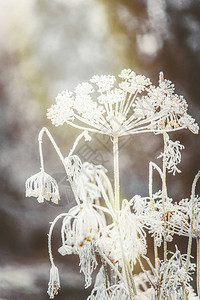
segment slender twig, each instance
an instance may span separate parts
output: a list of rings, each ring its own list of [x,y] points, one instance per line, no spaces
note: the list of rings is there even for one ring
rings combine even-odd
[[[53,255],[52,254],[51,241],[53,229],[58,220],[63,217],[69,214],[67,213],[63,213],[59,215],[53,220],[53,222],[51,224],[48,235],[48,246],[49,258],[52,265],[56,265],[54,263]]]
[[[196,240],[197,244],[197,293],[200,300],[200,237],[198,236]]]
[[[163,173],[161,169],[154,163],[151,161],[149,164],[149,195],[152,208],[154,208],[153,191],[153,169],[157,170],[157,171],[161,178],[161,182],[163,179]],[[155,232],[154,239],[154,249],[155,265],[157,272],[158,270],[159,265],[158,248],[155,241],[156,239],[156,234]],[[167,197],[167,189],[165,189],[166,195]]]
[[[163,133],[164,146],[163,161],[163,167],[162,188],[162,202],[163,208],[164,226],[164,259],[165,265],[167,262],[167,218],[165,206],[166,190],[166,158],[167,144],[167,140],[166,133]]]
[[[197,182],[200,176],[200,170],[196,175],[195,177],[192,185],[191,198],[192,209],[191,214],[191,220],[189,236],[188,244],[187,255],[186,264],[186,268],[184,280],[185,282],[187,278],[187,274],[189,269],[190,259],[192,244],[193,231],[194,221],[194,213],[195,209],[194,205],[195,197],[195,191]]]
[[[103,252],[99,246],[97,246],[97,248],[99,252],[99,253],[108,264],[114,271],[119,278],[123,281],[124,281],[124,279],[120,272],[118,270],[115,266],[110,260]]]
[[[70,184],[75,197],[75,199],[78,205],[80,205],[80,201],[77,195],[76,190],[72,181],[72,179],[70,175],[66,166],[66,163],[64,158],[60,150],[52,136],[48,129],[45,127],[43,127],[40,132],[38,138],[39,144],[39,148],[41,164],[41,169],[44,168],[43,156],[42,151],[42,142],[43,134],[46,133],[53,146],[61,161],[64,167],[66,173],[68,177],[69,181]],[[83,135],[84,134],[81,134],[81,138]],[[76,142],[75,140],[75,143],[77,146]],[[72,156],[72,152],[71,150],[71,154]],[[79,135],[78,138],[76,139],[79,139]],[[75,149],[76,148],[72,149],[75,150]]]
[[[115,203],[115,208],[118,212],[120,208],[120,199],[119,194],[120,190],[119,179],[119,161],[118,144],[118,136],[114,136],[113,139],[113,147],[114,165],[114,185]]]
[[[156,286],[155,285],[150,278],[147,271],[145,269],[140,258],[138,258],[138,261],[142,270],[145,275],[146,275],[147,279],[153,288],[156,289]]]

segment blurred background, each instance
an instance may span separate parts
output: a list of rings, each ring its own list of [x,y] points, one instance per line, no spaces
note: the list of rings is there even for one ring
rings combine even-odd
[[[47,250],[47,235],[49,224],[59,213],[66,211],[75,204],[61,165],[48,140],[43,140],[46,171],[55,177],[61,189],[61,201],[58,206],[48,203],[40,204],[33,198],[25,198],[25,182],[27,178],[38,172],[40,167],[39,160],[37,137],[40,129],[44,126],[48,127],[65,156],[71,147],[75,138],[80,132],[66,125],[56,128],[46,118],[46,111],[54,102],[55,96],[63,89],[73,90],[78,83],[89,80],[93,74],[110,74],[117,75],[123,68],[131,68],[137,73],[149,76],[154,84],[157,84],[159,71],[163,71],[167,79],[172,80],[176,87],[176,92],[185,96],[189,105],[189,112],[200,124],[200,99],[200,2],[196,0],[53,0],[22,0],[18,3],[14,0],[0,0],[0,165],[1,195],[0,208],[0,300],[44,300],[49,298],[46,292],[49,276],[49,264]],[[120,148],[121,190],[122,197],[129,199],[135,194],[148,195],[148,164],[150,160],[160,164],[157,157],[162,150],[162,138],[151,134],[144,134],[121,140]],[[182,153],[181,173],[176,176],[169,175],[167,179],[169,196],[173,197],[175,201],[189,197],[193,179],[200,167],[200,137],[184,130],[172,135],[172,139],[177,139],[186,146]],[[85,299],[91,290],[84,290],[84,277],[79,272],[77,257],[61,257],[56,251],[61,244],[58,221],[53,238],[53,250],[55,254],[55,260],[60,270],[62,288],[57,298],[61,300]],[[77,151],[83,160],[88,160],[98,164],[104,164],[112,178],[111,142],[96,136],[84,151],[83,143]],[[155,190],[159,189],[160,181],[155,176]],[[185,240],[182,249],[186,251],[187,244]]]

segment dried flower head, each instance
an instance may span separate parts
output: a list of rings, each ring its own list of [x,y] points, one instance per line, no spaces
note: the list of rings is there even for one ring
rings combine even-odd
[[[26,197],[37,197],[37,201],[40,203],[44,202],[44,199],[48,201],[50,200],[55,203],[57,204],[60,199],[58,187],[56,180],[42,170],[40,172],[30,177],[26,182]]]
[[[147,119],[154,116],[159,112],[163,111],[167,112],[157,120],[152,121],[151,126],[152,130],[154,128],[155,132],[161,132],[168,131],[166,132],[187,128],[194,133],[197,134],[199,129],[198,125],[195,121],[187,112],[187,103],[183,96],[180,96],[174,93],[175,88],[171,81],[164,79],[164,73],[160,72],[159,86],[157,87],[151,85],[147,94],[149,95],[143,96],[141,100],[137,100],[136,105],[135,111],[138,118]]]
[[[177,163],[178,165],[181,161],[181,154],[180,150],[184,149],[184,146],[179,143],[181,142],[177,141],[173,142],[174,141],[170,140],[168,135],[166,134],[166,145],[165,153],[161,153],[158,157],[158,158],[162,158],[161,157],[165,159],[166,167],[167,168],[169,173],[172,172],[174,176],[176,172],[180,173],[182,171],[177,168]]]
[[[60,282],[58,269],[53,263],[52,266],[50,270],[50,279],[48,285],[48,289],[47,294],[49,295],[50,299],[54,299],[54,296],[57,295],[60,288]]]
[[[78,254],[80,259],[80,271],[84,273],[85,277],[86,287],[91,286],[91,275],[97,264],[95,252],[95,241],[97,240],[99,233],[105,226],[105,220],[104,216],[99,214],[92,206],[90,203],[86,204],[85,201],[82,206],[76,206],[69,210],[69,214],[64,218],[61,230],[62,241],[62,245],[58,250],[61,255],[72,254]]]

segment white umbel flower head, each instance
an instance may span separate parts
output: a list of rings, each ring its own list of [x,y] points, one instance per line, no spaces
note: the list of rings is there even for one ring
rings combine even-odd
[[[124,69],[119,75],[121,82],[117,83],[116,77],[109,75],[96,75],[91,78],[90,82],[83,82],[76,87],[74,93],[67,91],[63,92],[57,96],[56,103],[52,107],[48,109],[47,117],[57,126],[66,123],[78,128],[113,136],[120,136],[142,132],[166,132],[184,128],[188,128],[194,133],[198,133],[198,126],[193,118],[187,114],[187,104],[185,99],[181,96],[174,94],[174,85],[169,81],[164,79],[162,72],[160,74],[159,86],[157,87],[151,85],[150,79],[142,75],[138,75],[129,69]]]
[[[34,175],[27,179],[25,186],[26,186],[26,197],[37,197],[37,201],[40,203],[44,202],[44,200],[51,201],[57,204],[60,199],[58,187],[56,180],[42,170],[40,172]]]
[[[54,296],[57,295],[60,288],[60,282],[58,268],[53,264],[50,270],[50,279],[48,285],[48,289],[47,294],[49,295],[50,299],[54,299]]]

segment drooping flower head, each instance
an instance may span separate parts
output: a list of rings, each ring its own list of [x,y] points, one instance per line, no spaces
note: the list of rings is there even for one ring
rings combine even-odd
[[[80,261],[80,271],[84,273],[85,277],[85,286],[87,287],[91,285],[91,275],[93,271],[97,266],[95,251],[95,243],[98,237],[99,233],[105,226],[105,219],[103,215],[98,213],[92,206],[90,203],[85,202],[80,206],[76,206],[69,210],[69,212],[63,220],[61,231],[62,241],[62,245],[58,250],[61,255],[66,255],[74,253],[79,255]]]
[[[57,204],[60,199],[58,187],[56,180],[42,170],[40,172],[34,175],[27,179],[26,184],[26,197],[37,197],[37,201],[40,203],[44,202],[44,200],[51,201]]]
[[[60,288],[60,282],[58,268],[53,264],[50,270],[50,279],[48,285],[48,289],[47,294],[49,295],[50,299],[54,299],[54,296],[57,295]]]
[[[83,163],[77,155],[72,155],[74,156],[67,157],[65,160],[66,166],[68,173],[71,177],[76,190],[77,197],[78,197],[81,202],[84,201],[93,203],[95,199],[102,197],[102,188],[107,191],[107,186],[105,180],[107,170],[102,166],[100,165],[95,165],[91,163],[85,162]],[[98,182],[102,182],[102,186],[99,186]]]

